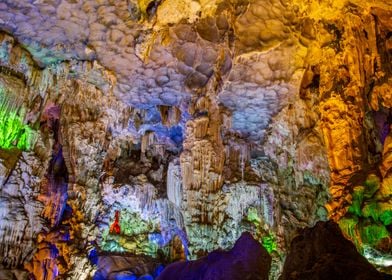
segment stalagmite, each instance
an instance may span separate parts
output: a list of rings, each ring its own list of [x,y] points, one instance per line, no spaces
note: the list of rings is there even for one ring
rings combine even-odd
[[[222,278],[228,269],[235,279],[243,279],[242,267],[253,272],[255,263],[266,278],[290,277],[302,269],[318,272],[323,260],[335,267],[347,262],[323,253],[319,257],[310,247],[324,248],[313,232],[338,234],[335,221],[344,235],[380,272],[391,273],[392,171],[392,4],[385,0],[318,1],[291,0],[202,0],[139,1],[135,0],[58,0],[54,1],[6,0],[0,2],[0,279],[157,279],[163,267],[175,261],[198,260],[187,264],[185,274],[192,278],[191,266],[202,264],[215,268],[208,277]],[[242,265],[237,263],[228,268],[223,255],[215,250],[230,250],[248,257],[251,248],[234,245],[244,239],[265,247],[272,260],[264,264],[255,259]],[[292,260],[284,265],[297,234],[305,236],[300,264]],[[353,259],[362,267],[364,260],[353,253]],[[319,262],[311,263],[316,255]]]

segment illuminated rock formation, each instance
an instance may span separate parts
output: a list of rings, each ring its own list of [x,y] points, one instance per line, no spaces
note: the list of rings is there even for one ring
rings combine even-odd
[[[70,279],[150,277],[158,267],[179,260],[196,260],[217,249],[229,250],[246,230],[266,248],[272,258],[270,279],[278,279],[289,247],[298,230],[331,219],[339,224],[346,238],[380,270],[391,274],[392,174],[392,120],[391,105],[392,5],[386,0],[293,1],[277,0],[166,0],[162,1],[144,0],[3,0],[0,6],[0,278]]]

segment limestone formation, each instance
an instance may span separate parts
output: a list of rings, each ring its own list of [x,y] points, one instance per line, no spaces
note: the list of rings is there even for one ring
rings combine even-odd
[[[2,0],[0,4],[0,279],[141,279],[156,278],[162,267],[175,261],[200,259],[217,249],[230,250],[243,232],[248,232],[266,248],[272,259],[269,279],[279,279],[292,240],[301,228],[312,227],[319,221],[335,220],[345,236],[380,271],[392,274],[392,200],[392,100],[392,3],[387,0],[292,1],[278,0]]]

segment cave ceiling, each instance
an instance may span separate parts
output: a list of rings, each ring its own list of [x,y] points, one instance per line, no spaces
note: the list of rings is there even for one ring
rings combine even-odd
[[[315,226],[315,222],[332,220],[338,223],[343,233],[379,271],[391,273],[392,257],[392,111],[392,2],[388,0],[315,1],[291,0],[1,0],[0,8],[0,274],[7,279],[30,276],[36,279],[90,279],[94,274],[108,280],[110,273],[132,266],[139,269],[132,272],[140,276],[156,269],[159,257],[167,263],[181,259],[197,259],[216,249],[230,249],[243,232],[250,231],[272,256],[270,279],[279,279],[290,242],[300,228]]]

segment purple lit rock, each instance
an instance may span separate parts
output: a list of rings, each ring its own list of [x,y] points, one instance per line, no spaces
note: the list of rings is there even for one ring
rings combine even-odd
[[[149,279],[148,273],[155,271],[159,264],[155,260],[150,257],[146,256],[120,255],[102,255],[98,257],[97,270],[92,280],[122,280],[145,279]],[[144,275],[138,278],[137,276]]]
[[[258,280],[267,279],[271,264],[271,258],[266,250],[248,233],[243,233],[230,251],[221,251],[217,250],[212,252],[207,256],[195,261],[183,262],[177,262],[170,265],[159,275],[158,280],[174,280],[178,279],[185,280],[191,280],[195,279],[206,280],[218,280],[223,279],[227,280],[246,279]]]

